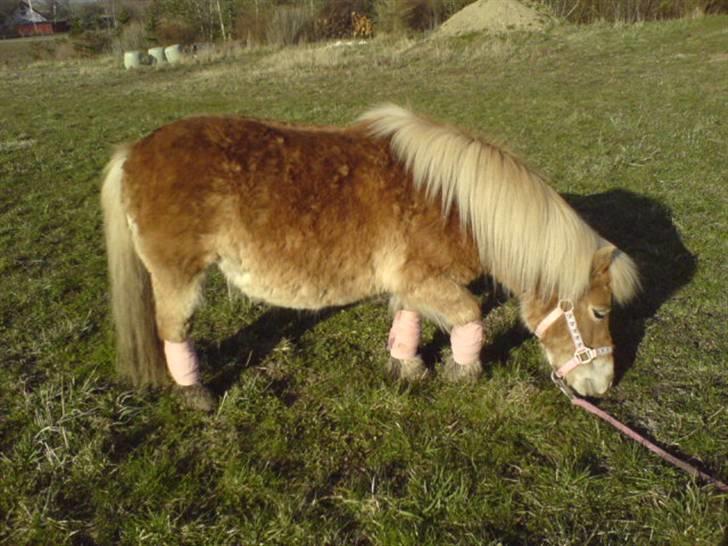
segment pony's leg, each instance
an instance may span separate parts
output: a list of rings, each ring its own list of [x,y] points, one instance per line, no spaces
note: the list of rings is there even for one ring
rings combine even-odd
[[[454,325],[451,330],[451,343],[452,353],[445,358],[444,376],[447,380],[455,382],[475,382],[482,373],[482,366],[479,355],[483,345],[483,328],[482,321],[477,320],[461,325]]]
[[[168,370],[185,402],[190,407],[210,412],[215,406],[214,396],[200,382],[197,356],[188,337],[190,320],[200,299],[203,274],[199,273],[191,278],[153,268],[151,274],[155,305],[156,319],[158,331],[163,343]]]
[[[388,373],[396,380],[414,381],[424,378],[428,372],[421,357],[417,352],[421,330],[419,314],[414,311],[401,309],[396,311],[390,333],[387,347],[390,353],[387,368]],[[394,303],[393,308],[398,307]]]
[[[472,382],[478,379],[483,372],[479,354],[483,344],[483,333],[480,306],[476,298],[465,288],[449,279],[437,277],[415,284],[409,293],[400,296],[403,301],[430,317],[443,327],[450,328],[452,354],[446,357],[443,375],[447,380],[455,382]]]

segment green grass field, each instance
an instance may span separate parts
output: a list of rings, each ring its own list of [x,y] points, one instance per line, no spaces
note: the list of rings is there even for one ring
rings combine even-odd
[[[728,531],[728,496],[679,472],[569,403],[551,383],[537,343],[519,328],[515,301],[484,291],[487,318],[486,377],[475,386],[450,386],[437,377],[410,388],[391,383],[382,372],[389,321],[384,302],[374,301],[314,316],[273,309],[229,296],[219,274],[212,276],[193,329],[207,380],[221,397],[220,409],[212,417],[186,411],[170,393],[132,391],[115,378],[98,199],[100,173],[114,143],[139,137],[169,120],[195,113],[233,113],[294,121],[345,124],[373,103],[392,101],[500,139],[529,160],[601,231],[632,254],[642,268],[646,290],[637,303],[612,317],[622,378],[600,405],[673,452],[728,481],[727,249],[728,236],[728,16],[640,25],[555,28],[540,35],[468,36],[448,42],[380,40],[358,48],[238,51],[225,58],[158,70],[123,71],[116,60],[6,66],[0,74],[0,544],[389,544],[720,544]],[[425,356],[436,369],[447,339],[430,326],[425,329]]]

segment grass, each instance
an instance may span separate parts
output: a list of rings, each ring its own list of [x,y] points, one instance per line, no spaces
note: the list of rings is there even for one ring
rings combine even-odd
[[[62,50],[64,54],[68,54],[69,48],[72,49],[65,34],[56,34],[22,38],[4,39],[0,40],[0,66],[13,66],[18,67],[40,59],[51,59]]]
[[[590,416],[576,411],[551,383],[537,343],[519,329],[515,302],[487,294],[487,376],[475,386],[452,386],[437,378],[408,388],[389,383],[382,370],[388,319],[383,302],[373,301],[313,316],[269,308],[229,296],[218,274],[212,276],[194,331],[207,380],[223,399],[213,417],[183,411],[169,393],[134,391],[115,380],[98,203],[99,176],[113,143],[138,137],[174,118],[200,112],[235,113],[304,122],[347,123],[370,104],[391,99],[468,128],[487,130],[526,156],[601,230],[635,256],[643,270],[647,289],[639,302],[613,317],[623,377],[601,405],[671,451],[728,480],[728,370],[726,366],[726,141],[726,17],[707,17],[691,21],[557,28],[540,35],[470,36],[445,42],[376,42],[327,54],[299,50],[239,52],[229,58],[159,70],[122,71],[117,60],[37,64],[0,69],[0,272],[2,279],[0,306],[0,543],[9,544],[718,544],[727,537],[727,497],[675,470]],[[436,364],[446,339],[429,325],[425,330],[427,361]]]

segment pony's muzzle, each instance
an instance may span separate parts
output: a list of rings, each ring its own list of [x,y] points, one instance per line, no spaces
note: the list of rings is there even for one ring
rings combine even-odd
[[[579,365],[566,375],[565,380],[568,385],[581,396],[599,397],[604,395],[612,385],[614,377],[614,363],[611,356],[601,356],[586,364]]]

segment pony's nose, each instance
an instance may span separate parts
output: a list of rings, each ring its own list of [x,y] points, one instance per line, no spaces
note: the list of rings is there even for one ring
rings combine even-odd
[[[612,359],[601,357],[588,364],[578,366],[567,375],[567,382],[580,396],[588,396],[599,397],[604,395],[608,390],[612,384],[614,376],[614,368]]]
[[[607,392],[612,382],[601,381],[590,378],[578,378],[571,387],[581,396],[600,397],[602,396]]]
[[[575,382],[573,386],[574,390],[581,396],[593,396],[593,382],[589,379],[580,379]]]

